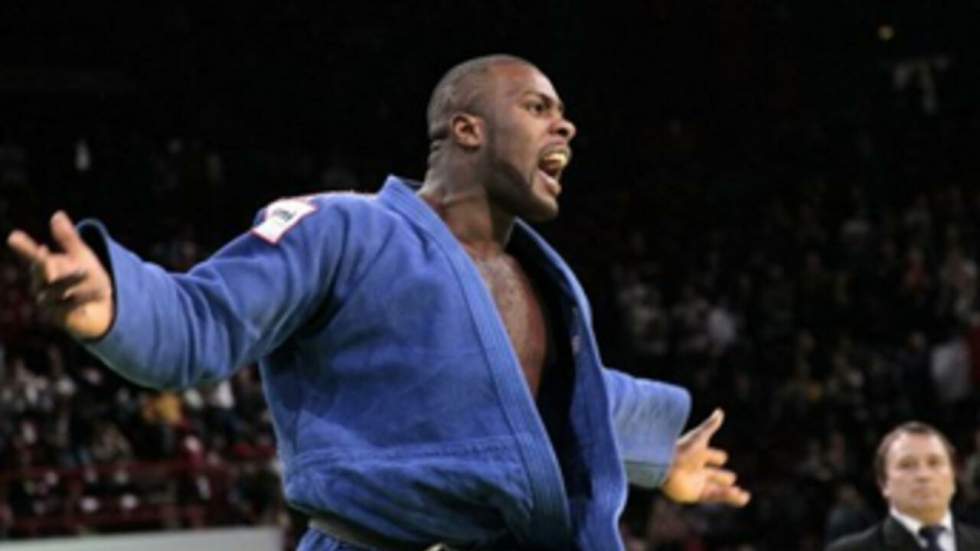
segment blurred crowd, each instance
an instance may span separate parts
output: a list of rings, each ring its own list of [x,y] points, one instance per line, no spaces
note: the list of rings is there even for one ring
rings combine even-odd
[[[180,393],[150,391],[121,380],[59,335],[18,330],[18,340],[4,342],[0,364],[0,538],[189,526],[266,523],[281,521],[282,507],[273,437],[255,367],[242,368],[233,379],[205,388],[190,389]],[[5,305],[16,306],[20,317],[33,322],[31,304],[10,291],[21,286],[5,264],[5,282],[18,284],[6,288]]]
[[[635,254],[612,268],[611,280],[632,356],[627,362],[634,372],[676,381],[690,388],[701,416],[718,404],[730,413],[719,442],[730,450],[734,467],[756,496],[751,508],[735,513],[702,508],[679,508],[656,497],[642,507],[645,513],[626,522],[640,550],[651,541],[665,543],[656,549],[714,548],[739,541],[764,541],[776,548],[819,548],[823,542],[870,525],[883,515],[871,467],[873,453],[881,435],[903,420],[920,419],[942,428],[960,451],[958,516],[975,524],[980,522],[980,403],[975,390],[980,384],[980,308],[976,257],[980,212],[980,191],[940,187],[913,195],[909,201],[871,206],[858,187],[847,189],[841,216],[832,216],[827,204],[841,199],[820,188],[793,205],[774,199],[752,226],[731,226],[723,232],[692,233],[685,246],[694,250],[691,263],[682,267],[664,246],[635,229],[627,241]],[[753,238],[761,228],[766,239]]]
[[[7,250],[0,254],[0,539],[169,527],[292,522],[282,501],[272,428],[256,366],[244,366],[231,379],[209,386],[177,392],[149,391],[120,378],[66,336],[50,328],[38,314],[28,294],[26,274]],[[0,212],[13,224],[12,207],[31,217],[48,208],[36,172],[31,179],[25,146],[0,144]],[[192,222],[160,217],[153,221],[172,233],[168,239],[144,244],[147,257],[172,270],[185,270],[204,257],[205,248],[194,240]],[[79,142],[66,149],[65,165],[74,183],[85,182],[91,161],[86,144]],[[147,176],[161,169],[160,182],[172,181],[171,166],[161,167],[159,160],[180,154],[181,144],[173,143],[146,159]],[[109,194],[95,198],[109,208],[126,211],[128,198]],[[150,193],[164,195],[173,191],[164,184],[156,184]],[[161,203],[144,205],[163,214]],[[69,205],[79,205],[69,197],[61,197]]]

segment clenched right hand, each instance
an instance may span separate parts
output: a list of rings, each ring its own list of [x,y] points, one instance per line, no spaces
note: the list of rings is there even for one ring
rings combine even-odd
[[[29,265],[30,289],[42,317],[79,339],[87,340],[102,337],[111,327],[114,316],[113,286],[107,271],[91,248],[83,241],[66,213],[59,211],[52,216],[50,223],[51,233],[61,252],[53,251],[36,241],[24,231],[14,230],[7,238],[8,246]]]

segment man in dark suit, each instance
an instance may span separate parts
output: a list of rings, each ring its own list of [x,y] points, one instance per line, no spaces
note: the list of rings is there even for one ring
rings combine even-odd
[[[874,467],[877,480],[882,495],[889,506],[889,514],[886,519],[863,532],[839,539],[828,547],[828,551],[886,550],[895,551],[980,551],[980,531],[953,520],[949,505],[956,489],[953,463],[954,451],[947,438],[932,426],[919,422],[907,422],[895,428],[883,438],[876,453]]]

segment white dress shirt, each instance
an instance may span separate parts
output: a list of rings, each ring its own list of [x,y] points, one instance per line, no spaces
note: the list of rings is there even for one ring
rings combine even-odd
[[[921,547],[925,549],[928,542],[919,535],[919,529],[925,525],[921,521],[904,514],[893,507],[890,510],[890,515],[912,533]],[[944,551],[956,551],[955,538],[954,539],[953,525],[951,513],[947,510],[939,525],[945,528],[941,533],[938,539],[938,545]]]

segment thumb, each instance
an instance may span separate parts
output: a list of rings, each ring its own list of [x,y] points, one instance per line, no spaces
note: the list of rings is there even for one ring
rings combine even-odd
[[[706,443],[717,431],[721,426],[724,420],[724,412],[719,408],[714,410],[712,414],[699,425],[691,431],[692,440]]]
[[[65,253],[72,254],[79,252],[88,248],[81,238],[74,226],[73,222],[64,211],[59,210],[52,216],[50,224],[52,236]]]

